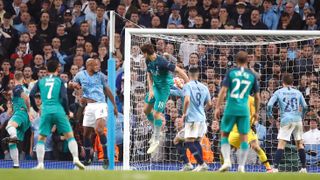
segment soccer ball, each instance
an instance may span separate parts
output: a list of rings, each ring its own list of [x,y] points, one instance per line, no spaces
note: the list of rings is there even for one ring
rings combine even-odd
[[[184,85],[184,80],[182,78],[176,77],[174,79],[174,86],[178,88],[182,89]]]

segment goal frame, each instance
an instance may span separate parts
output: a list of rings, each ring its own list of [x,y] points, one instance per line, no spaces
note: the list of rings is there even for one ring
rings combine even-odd
[[[130,103],[131,99],[130,95],[131,85],[131,72],[130,68],[131,64],[130,60],[131,52],[131,45],[132,41],[131,39],[132,35],[139,35],[146,34],[155,35],[159,34],[164,35],[223,35],[246,36],[307,36],[320,36],[320,31],[303,31],[281,30],[220,30],[202,29],[204,30],[196,29],[154,29],[148,28],[144,29],[136,28],[126,28],[125,31],[125,44],[124,48],[125,50],[124,63],[123,67],[124,67],[124,121],[123,152],[123,170],[130,170],[130,110]]]

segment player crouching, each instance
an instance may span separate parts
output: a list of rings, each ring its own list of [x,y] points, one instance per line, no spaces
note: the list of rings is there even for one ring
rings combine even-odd
[[[204,85],[198,81],[199,72],[198,67],[191,67],[189,70],[189,75],[190,81],[183,87],[184,99],[183,116],[181,117],[185,120],[184,137],[184,147],[189,149],[197,161],[198,165],[193,171],[199,172],[200,171],[208,171],[208,166],[203,160],[201,149],[200,141],[202,137],[206,134],[207,128],[206,124],[205,105],[207,105],[207,107],[211,107],[212,105],[210,94],[208,88]],[[188,162],[187,166],[190,165]]]

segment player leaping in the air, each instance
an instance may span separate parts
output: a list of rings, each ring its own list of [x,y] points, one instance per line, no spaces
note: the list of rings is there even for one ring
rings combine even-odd
[[[142,51],[146,60],[148,74],[147,72],[147,79],[149,91],[145,99],[144,113],[146,114],[148,120],[154,124],[154,132],[153,137],[154,135],[153,141],[150,146],[147,152],[149,154],[153,153],[157,149],[159,145],[160,133],[162,125],[161,114],[164,110],[166,106],[167,101],[170,95],[170,88],[173,84],[173,78],[171,72],[175,72],[179,74],[183,78],[186,83],[189,81],[188,77],[184,71],[180,68],[166,60],[165,58],[161,56],[156,54],[152,45],[150,44],[146,44],[141,47],[141,51]],[[151,111],[154,109],[154,112]]]
[[[6,128],[7,131],[10,136],[6,138],[5,138],[1,141],[7,144],[8,143],[9,145],[9,149],[10,155],[13,161],[13,168],[19,168],[19,152],[16,144],[20,141],[23,141],[25,132],[27,131],[30,126],[29,115],[30,103],[28,95],[24,92],[23,87],[23,73],[20,71],[18,71],[14,74],[15,86],[12,91],[13,98],[12,96],[13,110],[14,114],[13,115],[10,119]]]
[[[92,145],[91,137],[95,130],[99,135],[100,141],[103,148],[104,157],[103,164],[103,168],[107,170],[109,163],[108,159],[107,146],[107,140],[106,136],[104,132],[105,125],[108,114],[108,107],[106,101],[106,95],[109,99],[113,103],[114,113],[117,117],[118,113],[117,108],[114,97],[112,93],[107,84],[107,79],[105,75],[100,71],[100,63],[97,59],[89,58],[86,63],[86,70],[83,70],[77,73],[72,82],[70,82],[70,86],[76,89],[82,89],[83,93],[83,97],[81,99],[82,103],[86,104],[83,121],[84,133],[84,138],[85,158],[84,165],[91,165],[91,160],[90,153]]]
[[[219,93],[216,106],[215,113],[215,118],[218,119],[220,118],[220,109],[224,99],[227,93],[227,99],[224,112],[223,117],[221,121],[221,152],[223,156],[224,160],[224,164],[220,167],[219,171],[222,172],[227,171],[231,167],[230,152],[230,145],[228,140],[229,134],[236,123],[238,130],[240,134],[240,154],[238,170],[240,172],[245,172],[245,163],[247,158],[249,146],[248,141],[247,135],[250,129],[250,111],[248,105],[249,94],[254,93],[255,103],[255,107],[256,111],[253,117],[256,121],[258,119],[260,99],[259,87],[257,79],[255,75],[251,70],[247,69],[247,53],[243,51],[238,51],[236,58],[237,68],[234,68],[228,71],[222,83],[222,87]]]
[[[273,118],[272,111],[272,107],[277,101],[280,108],[280,127],[277,139],[279,140],[277,150],[275,156],[274,167],[273,172],[279,172],[278,167],[284,153],[284,149],[287,141],[291,141],[290,140],[291,135],[293,135],[295,140],[299,155],[302,167],[300,172],[307,173],[306,166],[306,156],[302,139],[303,129],[303,125],[302,120],[308,107],[304,98],[301,92],[297,90],[292,87],[293,83],[293,79],[292,75],[288,74],[283,74],[282,81],[283,87],[275,92],[269,101],[267,107],[267,113],[269,118]],[[300,107],[302,107],[302,112],[300,112]]]
[[[45,145],[46,137],[51,134],[52,125],[56,125],[58,132],[63,134],[68,143],[68,147],[73,157],[73,162],[78,168],[83,170],[85,168],[83,164],[79,161],[78,154],[78,146],[74,137],[73,131],[71,127],[70,123],[67,117],[69,114],[68,100],[67,95],[67,90],[64,84],[64,81],[57,76],[59,72],[59,62],[52,60],[47,63],[48,76],[44,77],[37,82],[32,89],[30,95],[30,100],[31,104],[35,111],[39,111],[35,101],[35,96],[37,92],[40,92],[41,99],[42,103],[42,107],[40,123],[39,127],[40,131],[36,147],[36,151],[38,162],[38,164],[35,169],[44,169],[44,165]]]
[[[255,115],[255,111],[254,98],[251,96],[249,96],[249,104],[248,104],[250,111],[250,130],[248,134],[248,142],[253,150],[257,153],[258,157],[262,164],[263,163],[266,168],[267,172],[272,172],[272,169],[265,153],[263,149],[260,147],[257,135],[255,131],[255,124],[257,120],[253,118],[254,113]],[[236,125],[235,124],[232,130],[229,135],[229,141],[232,146],[238,149],[240,148],[240,136]]]

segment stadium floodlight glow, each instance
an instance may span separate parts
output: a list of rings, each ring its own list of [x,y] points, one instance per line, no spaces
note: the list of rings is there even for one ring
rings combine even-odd
[[[175,158],[179,156],[171,147],[172,144],[165,143],[173,140],[170,134],[165,134],[163,138],[165,142],[161,146],[160,151],[155,154],[150,156],[146,154],[148,143],[150,136],[150,127],[146,122],[146,118],[142,119],[141,105],[147,91],[146,82],[146,74],[144,61],[141,54],[138,50],[132,47],[139,47],[146,43],[152,42],[154,45],[157,40],[162,40],[166,43],[172,44],[174,48],[172,55],[179,59],[184,63],[188,63],[187,57],[191,50],[196,50],[202,44],[206,49],[205,55],[207,60],[216,65],[220,61],[219,57],[223,54],[227,56],[228,60],[227,69],[234,65],[234,56],[239,49],[243,49],[254,54],[256,63],[263,64],[263,67],[252,67],[259,68],[261,76],[266,79],[261,80],[266,92],[268,89],[268,82],[274,79],[274,75],[272,71],[273,64],[280,63],[279,49],[285,47],[289,49],[290,44],[294,44],[298,50],[295,58],[300,58],[301,52],[306,43],[315,48],[315,40],[320,38],[320,31],[277,31],[255,30],[211,30],[189,29],[145,29],[129,28],[125,30],[125,49],[124,72],[124,113],[123,170],[135,169],[142,170],[176,170],[180,168],[182,164]],[[214,65],[207,64],[202,70],[205,76],[213,76],[212,72],[220,78],[224,76],[224,72],[221,67],[214,67]],[[293,153],[289,156],[293,162],[282,165],[289,171],[293,171],[295,168],[296,157],[290,148],[287,151]],[[299,81],[305,69],[295,66],[298,71],[293,72],[297,81]],[[276,45],[277,51],[271,56],[269,50],[273,44]],[[250,171],[261,171],[265,169],[260,166],[256,166]],[[260,124],[266,126],[268,122],[263,116]],[[271,149],[268,155],[272,158],[274,152],[271,147],[263,146]],[[212,119],[209,115],[208,120],[209,126],[211,126]],[[294,61],[290,56],[286,57],[288,61]],[[267,62],[271,64],[271,68],[266,66]],[[268,144],[269,142],[265,140],[261,143]],[[166,128],[175,128],[171,127],[167,124]],[[181,49],[181,47],[189,47],[186,49]],[[212,84],[209,80],[205,83]],[[257,165],[253,161],[251,165]],[[317,52],[314,50],[312,56]],[[271,59],[268,59],[269,54]],[[274,134],[271,134],[274,139]],[[318,166],[317,171],[320,171]],[[189,64],[182,64],[185,66]],[[210,72],[211,74],[205,74]]]

